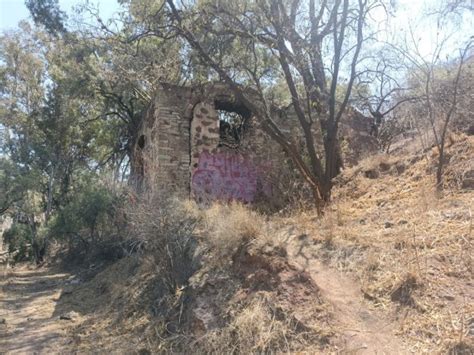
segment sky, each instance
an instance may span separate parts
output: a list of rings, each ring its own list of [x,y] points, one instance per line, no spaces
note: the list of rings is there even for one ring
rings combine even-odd
[[[29,13],[25,5],[25,0],[0,0],[0,32],[11,29],[14,29],[20,21],[29,18]],[[119,8],[119,6],[116,0],[90,0],[89,2],[93,4],[98,4],[101,16],[106,19],[110,18]],[[84,0],[59,0],[60,9],[71,15],[74,6],[84,2]]]
[[[396,35],[406,33],[409,28],[410,24],[418,23],[415,29],[420,50],[423,54],[428,55],[436,44],[437,34],[436,27],[428,23],[424,23],[424,17],[422,13],[425,7],[439,2],[439,0],[392,0],[396,5],[397,10],[394,17],[390,19],[388,26],[385,21],[386,18],[384,10],[380,8],[373,14],[374,20],[388,27],[389,33]],[[29,13],[24,3],[26,0],[0,0],[0,33],[6,30],[13,29],[17,26],[18,22],[29,17]],[[453,38],[452,48],[459,47],[461,41],[465,41],[470,35],[474,35],[474,11],[469,12],[467,10],[464,17],[460,23],[456,25],[458,28],[451,29],[455,34]],[[98,5],[101,17],[105,20],[109,19],[120,8],[116,0],[88,0],[90,3]],[[87,0],[59,0],[60,8],[71,16],[73,7],[85,2]],[[452,50],[448,46],[447,51]]]

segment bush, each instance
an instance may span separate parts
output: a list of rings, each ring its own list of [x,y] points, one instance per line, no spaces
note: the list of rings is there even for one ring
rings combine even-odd
[[[136,250],[152,256],[158,271],[165,279],[170,292],[174,292],[186,283],[198,266],[194,254],[197,244],[193,234],[200,217],[196,214],[191,213],[184,203],[160,193],[145,193],[136,198],[132,198],[126,214],[128,222],[129,242]]]
[[[67,240],[70,250],[79,255],[84,254],[79,251],[87,252],[90,256],[97,256],[97,254],[104,254],[105,251],[113,251],[115,247],[122,241],[121,234],[123,228],[124,220],[120,221],[119,217],[121,213],[119,206],[119,196],[105,187],[98,185],[90,185],[85,187],[72,196],[69,203],[53,217],[48,225],[49,235],[60,240]]]
[[[6,245],[8,245],[8,251],[13,258],[14,262],[33,260],[33,255],[31,246],[33,242],[33,236],[29,226],[25,224],[14,223],[10,228],[3,233],[3,240]]]
[[[243,243],[252,242],[263,234],[262,229],[265,223],[261,215],[239,203],[234,203],[226,205],[216,203],[208,209],[204,211],[203,210],[206,234],[206,239],[216,260],[225,263],[237,250]]]

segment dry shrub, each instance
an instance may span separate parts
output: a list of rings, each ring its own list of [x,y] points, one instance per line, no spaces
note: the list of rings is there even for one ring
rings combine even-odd
[[[296,299],[306,308],[302,313],[320,315],[312,307],[321,307],[316,286],[307,280],[288,264],[286,250],[279,247],[284,237],[277,234],[262,215],[241,204],[231,204],[215,204],[206,210],[201,211],[202,223],[199,233],[200,239],[207,249],[203,256],[202,268],[194,275],[191,284],[195,295],[202,300],[206,307],[202,307],[201,301],[196,303],[206,312],[198,312],[193,316],[200,320],[195,324],[207,324],[194,329],[193,336],[205,329],[205,333],[183,347],[197,353],[227,354],[240,353],[280,353],[320,346],[322,336],[312,327],[307,326],[307,320],[301,321],[292,313],[299,308],[293,305]],[[302,276],[293,278],[291,275]]]
[[[438,206],[438,201],[436,193],[434,187],[421,186],[419,192],[419,197],[418,201],[419,205],[419,210],[423,212],[428,212],[428,211],[436,209]]]
[[[132,203],[127,212],[130,242],[135,250],[152,256],[159,272],[164,274],[171,289],[176,289],[185,284],[197,267],[194,253],[197,245],[194,235],[195,229],[200,217],[195,213],[190,213],[190,205],[186,205],[177,199],[160,192],[148,192],[131,199]]]
[[[262,353],[274,351],[277,349],[283,350],[289,328],[281,321],[275,319],[267,305],[262,300],[256,299],[233,318],[231,323],[225,328],[210,332],[200,341],[199,345],[204,352],[225,354],[234,353]]]
[[[474,342],[471,340],[464,340],[450,344],[443,349],[446,354],[453,355],[472,355],[474,352]]]
[[[373,179],[379,178],[381,174],[388,173],[395,161],[395,158],[384,154],[379,154],[367,158],[363,160],[359,163],[358,169],[364,172],[364,175],[366,178]]]
[[[203,337],[198,339],[192,346],[198,353],[215,354],[238,354],[288,353],[298,348],[308,351],[312,346],[317,349],[317,345],[320,340],[315,332],[309,330],[305,332],[298,328],[298,323],[289,315],[279,309],[275,309],[274,305],[263,295],[258,295],[253,300],[232,312],[233,316],[230,321],[225,327],[210,331]]]
[[[208,242],[213,254],[219,259],[227,261],[227,258],[233,255],[242,244],[254,241],[258,238],[263,236],[263,227],[265,222],[262,216],[239,203],[234,203],[226,205],[216,203],[203,212],[204,218],[203,218],[206,242]]]
[[[323,246],[329,249],[333,248],[337,233],[340,227],[344,226],[344,219],[342,214],[338,206],[334,206],[334,208],[327,210],[323,217],[319,222],[319,234],[322,236]]]

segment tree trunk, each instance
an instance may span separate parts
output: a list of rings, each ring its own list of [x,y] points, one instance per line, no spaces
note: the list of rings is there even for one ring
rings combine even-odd
[[[43,260],[46,249],[45,245],[40,245],[38,238],[36,225],[34,215],[27,217],[28,224],[30,228],[30,230],[32,234],[32,249],[35,263],[40,264]]]
[[[444,131],[442,135],[442,136],[439,148],[439,157],[436,176],[436,189],[438,192],[442,192],[443,188],[443,175],[445,155],[444,153],[445,149],[445,136],[446,132]]]

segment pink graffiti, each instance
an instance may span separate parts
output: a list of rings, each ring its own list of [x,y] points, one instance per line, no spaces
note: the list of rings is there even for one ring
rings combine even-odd
[[[260,188],[265,195],[271,195],[271,187],[264,183],[260,177],[262,169],[258,169],[249,157],[233,153],[210,153],[205,151],[200,154],[198,165],[193,172],[192,177],[192,188],[194,196],[199,200],[209,201],[210,200],[236,200],[248,203],[253,202]]]

